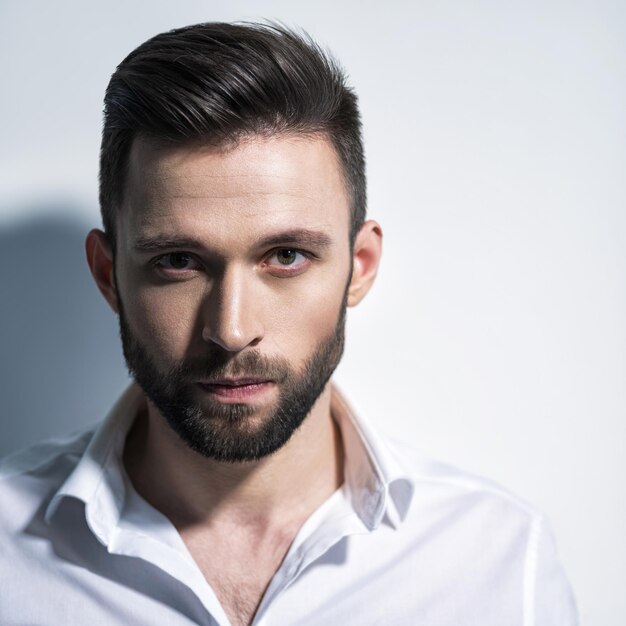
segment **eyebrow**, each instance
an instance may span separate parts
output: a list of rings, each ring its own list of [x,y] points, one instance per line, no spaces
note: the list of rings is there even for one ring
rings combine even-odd
[[[257,247],[266,247],[280,245],[290,245],[325,249],[333,243],[330,236],[324,232],[308,229],[292,229],[278,232],[257,238],[253,244]],[[174,237],[158,235],[154,236],[140,237],[133,243],[133,249],[138,252],[157,252],[174,249],[201,249],[206,247],[203,242],[192,237]]]
[[[157,252],[177,248],[185,248],[189,249],[202,247],[201,243],[194,238],[161,236],[157,236],[151,237],[141,237],[136,240],[133,245],[133,249],[139,252]]]
[[[265,247],[283,244],[292,244],[321,249],[327,248],[332,244],[332,240],[330,236],[324,232],[307,229],[290,229],[292,230],[283,231],[265,236],[258,239],[256,243],[258,247]]]

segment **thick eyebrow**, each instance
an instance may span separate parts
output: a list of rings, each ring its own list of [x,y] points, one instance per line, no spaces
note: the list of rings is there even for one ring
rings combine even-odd
[[[306,229],[290,229],[292,230],[282,231],[259,238],[255,244],[259,247],[267,247],[279,245],[293,244],[297,246],[310,247],[321,249],[327,248],[332,244],[332,240],[330,236],[324,232]]]
[[[281,245],[290,245],[315,248],[320,250],[329,247],[332,243],[331,237],[324,232],[307,229],[292,229],[277,232],[256,239],[254,245],[260,248]],[[187,237],[171,237],[166,235],[162,236],[158,235],[153,237],[140,237],[133,243],[133,249],[139,253],[157,252],[175,249],[200,249],[205,248],[205,244],[198,239]]]
[[[156,252],[173,249],[195,249],[203,247],[199,241],[192,238],[182,237],[154,236],[156,237],[141,237],[136,240],[133,245],[133,249],[139,252]]]

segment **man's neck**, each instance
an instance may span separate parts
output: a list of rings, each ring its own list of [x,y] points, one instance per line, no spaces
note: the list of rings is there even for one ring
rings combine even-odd
[[[343,451],[340,432],[330,413],[331,388],[329,384],[301,426],[279,451],[261,460],[238,463],[224,463],[206,458],[187,447],[150,403],[146,412],[138,417],[128,436],[124,453],[124,463],[134,486],[145,499],[169,518],[180,531],[186,528],[207,528],[235,523],[263,533],[288,526],[299,528],[309,515],[343,483]]]

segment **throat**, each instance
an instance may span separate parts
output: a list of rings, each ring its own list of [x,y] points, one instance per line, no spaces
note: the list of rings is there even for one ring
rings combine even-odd
[[[240,525],[204,528],[191,527],[179,529],[182,538],[204,577],[215,593],[221,605],[233,626],[246,626],[251,624],[272,579],[280,567],[300,527],[293,524],[289,527],[282,527],[279,531],[267,532],[260,536],[255,532]]]

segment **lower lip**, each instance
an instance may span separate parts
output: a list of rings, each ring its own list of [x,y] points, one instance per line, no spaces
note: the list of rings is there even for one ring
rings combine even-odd
[[[220,401],[225,402],[237,403],[248,402],[255,400],[268,391],[273,384],[270,382],[258,382],[260,383],[247,384],[238,386],[200,383],[199,385],[202,390],[210,394]]]

